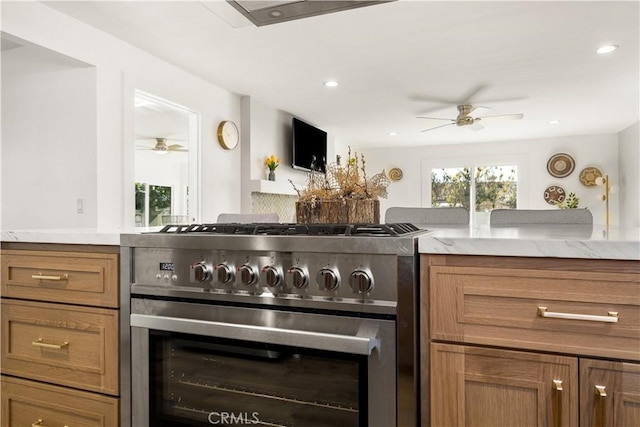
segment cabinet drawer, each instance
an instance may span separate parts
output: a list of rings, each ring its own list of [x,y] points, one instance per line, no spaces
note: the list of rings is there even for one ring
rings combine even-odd
[[[26,299],[107,307],[118,308],[118,255],[94,253],[70,252],[2,250],[2,284],[1,288],[2,296]]]
[[[640,276],[636,274],[524,269],[470,267],[459,266],[430,266],[428,275],[431,339],[530,349],[635,360],[640,360]]]
[[[113,310],[2,299],[2,340],[1,369],[3,374],[8,374],[114,395],[118,395],[118,320],[117,311]]]
[[[8,427],[20,427],[36,425],[49,426],[67,426],[110,427],[118,425],[118,399],[81,391],[3,376],[2,381],[2,414],[1,425]]]

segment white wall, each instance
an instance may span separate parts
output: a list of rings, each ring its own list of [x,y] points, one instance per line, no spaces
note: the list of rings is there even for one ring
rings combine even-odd
[[[298,188],[304,187],[308,176],[308,172],[292,169],[292,114],[287,112],[270,107],[249,96],[243,96],[242,101],[242,124],[241,134],[243,150],[242,159],[243,178],[242,191],[242,212],[251,213],[251,197],[250,192],[251,180],[266,180],[267,170],[263,162],[267,156],[274,155],[282,160],[276,171],[276,180],[289,186],[288,180],[293,181]],[[332,131],[320,123],[311,123],[327,132],[327,153],[328,159],[335,158],[335,152]],[[306,121],[303,117],[299,118]]]
[[[594,215],[594,224],[605,224],[605,203],[597,199],[602,192],[602,187],[586,187],[579,182],[579,175],[581,170],[589,166],[597,167],[604,173],[609,175],[612,183],[618,182],[618,134],[563,137],[534,140],[524,140],[476,144],[459,144],[405,148],[381,148],[365,149],[351,148],[363,153],[366,157],[368,174],[376,173],[385,168],[387,172],[394,167],[399,167],[405,174],[401,181],[391,183],[388,189],[389,198],[381,201],[381,216],[389,206],[428,206],[430,202],[429,170],[449,160],[454,163],[460,159],[478,161],[519,162],[523,173],[519,174],[519,190],[525,195],[519,202],[519,208],[540,209],[554,208],[547,204],[543,198],[544,190],[551,185],[561,185],[567,193],[574,192],[580,199],[580,207],[588,207]],[[546,167],[549,157],[560,152],[569,154],[574,158],[576,165],[572,174],[564,178],[555,178],[548,173]],[[613,194],[610,203],[611,225],[618,224],[618,195]]]
[[[216,139],[217,123],[222,120],[240,121],[240,97],[207,82],[105,33],[37,2],[2,2],[2,30],[6,33],[90,64],[96,67],[96,111],[95,158],[75,156],[78,163],[86,162],[95,169],[96,189],[93,202],[96,210],[96,224],[98,228],[111,229],[133,224],[134,183],[134,151],[132,142],[134,138],[134,92],[136,88],[184,106],[190,110],[200,112],[202,119],[200,130],[202,136],[201,163],[202,184],[200,190],[202,201],[202,221],[212,221],[220,211],[240,211],[240,147],[232,151],[222,150]],[[3,205],[3,228],[16,228],[4,219],[19,207]],[[12,143],[2,139],[3,159],[7,158],[4,146]],[[3,193],[6,180],[12,178],[3,169]],[[38,223],[24,225],[32,228],[39,227]]]
[[[630,227],[640,227],[640,160],[640,121],[620,133],[619,144],[619,164],[620,176],[619,180],[620,220],[621,226]]]
[[[97,222],[96,190],[97,186],[95,170],[96,158],[96,69],[56,53],[32,46],[24,46],[3,52],[2,61],[2,203],[2,228],[40,228],[95,227]],[[82,212],[78,212],[78,203],[82,204]]]

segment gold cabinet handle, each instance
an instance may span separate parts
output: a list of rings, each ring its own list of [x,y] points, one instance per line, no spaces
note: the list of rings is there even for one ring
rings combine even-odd
[[[580,320],[600,322],[614,323],[618,323],[619,319],[618,312],[614,312],[612,311],[608,312],[607,316],[595,315],[591,315],[570,313],[556,312],[551,312],[547,311],[547,307],[538,306],[538,316],[546,318],[553,318],[573,320]]]
[[[43,280],[55,281],[59,281],[68,280],[69,276],[68,274],[63,274],[55,276],[53,275],[43,275],[42,273],[38,273],[31,276],[32,279]]]
[[[563,416],[562,402],[563,382],[560,380],[553,380],[554,402],[553,414],[554,416],[554,426],[558,427],[562,427],[562,414]]]
[[[38,338],[36,341],[32,341],[32,345],[34,346],[51,349],[62,349],[69,346],[69,342],[64,342],[61,344],[54,344],[44,343],[42,338]]]
[[[595,390],[596,400],[595,404],[594,425],[600,427],[604,427],[606,424],[606,416],[605,412],[606,406],[606,402],[605,398],[607,397],[606,387],[601,385],[595,385]]]

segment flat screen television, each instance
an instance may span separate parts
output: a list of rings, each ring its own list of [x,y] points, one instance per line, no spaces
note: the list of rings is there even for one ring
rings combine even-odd
[[[306,171],[314,170],[324,172],[326,171],[327,145],[327,133],[320,129],[294,117],[292,120],[293,145],[292,167],[295,169],[308,170]]]

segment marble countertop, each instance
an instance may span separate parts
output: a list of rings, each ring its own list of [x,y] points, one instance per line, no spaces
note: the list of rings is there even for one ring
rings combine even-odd
[[[640,229],[628,229],[610,228],[608,232],[598,227],[569,226],[493,227],[476,227],[436,228],[419,237],[419,253],[444,254],[510,256],[634,260],[640,260]],[[15,230],[0,232],[1,242],[47,243],[101,245],[120,245],[120,234],[126,234],[157,230],[157,227],[144,230],[51,229]]]
[[[10,230],[0,232],[0,238],[2,242],[44,243],[71,244],[102,245],[120,245],[120,234],[127,232],[138,232],[139,231],[117,229],[113,230],[85,229],[33,229],[29,230]]]
[[[603,227],[595,226],[548,226],[508,227],[477,227],[437,228],[424,235],[419,237],[419,253],[442,254],[510,256],[598,259],[640,260],[640,229],[622,229],[613,227],[606,231]]]

